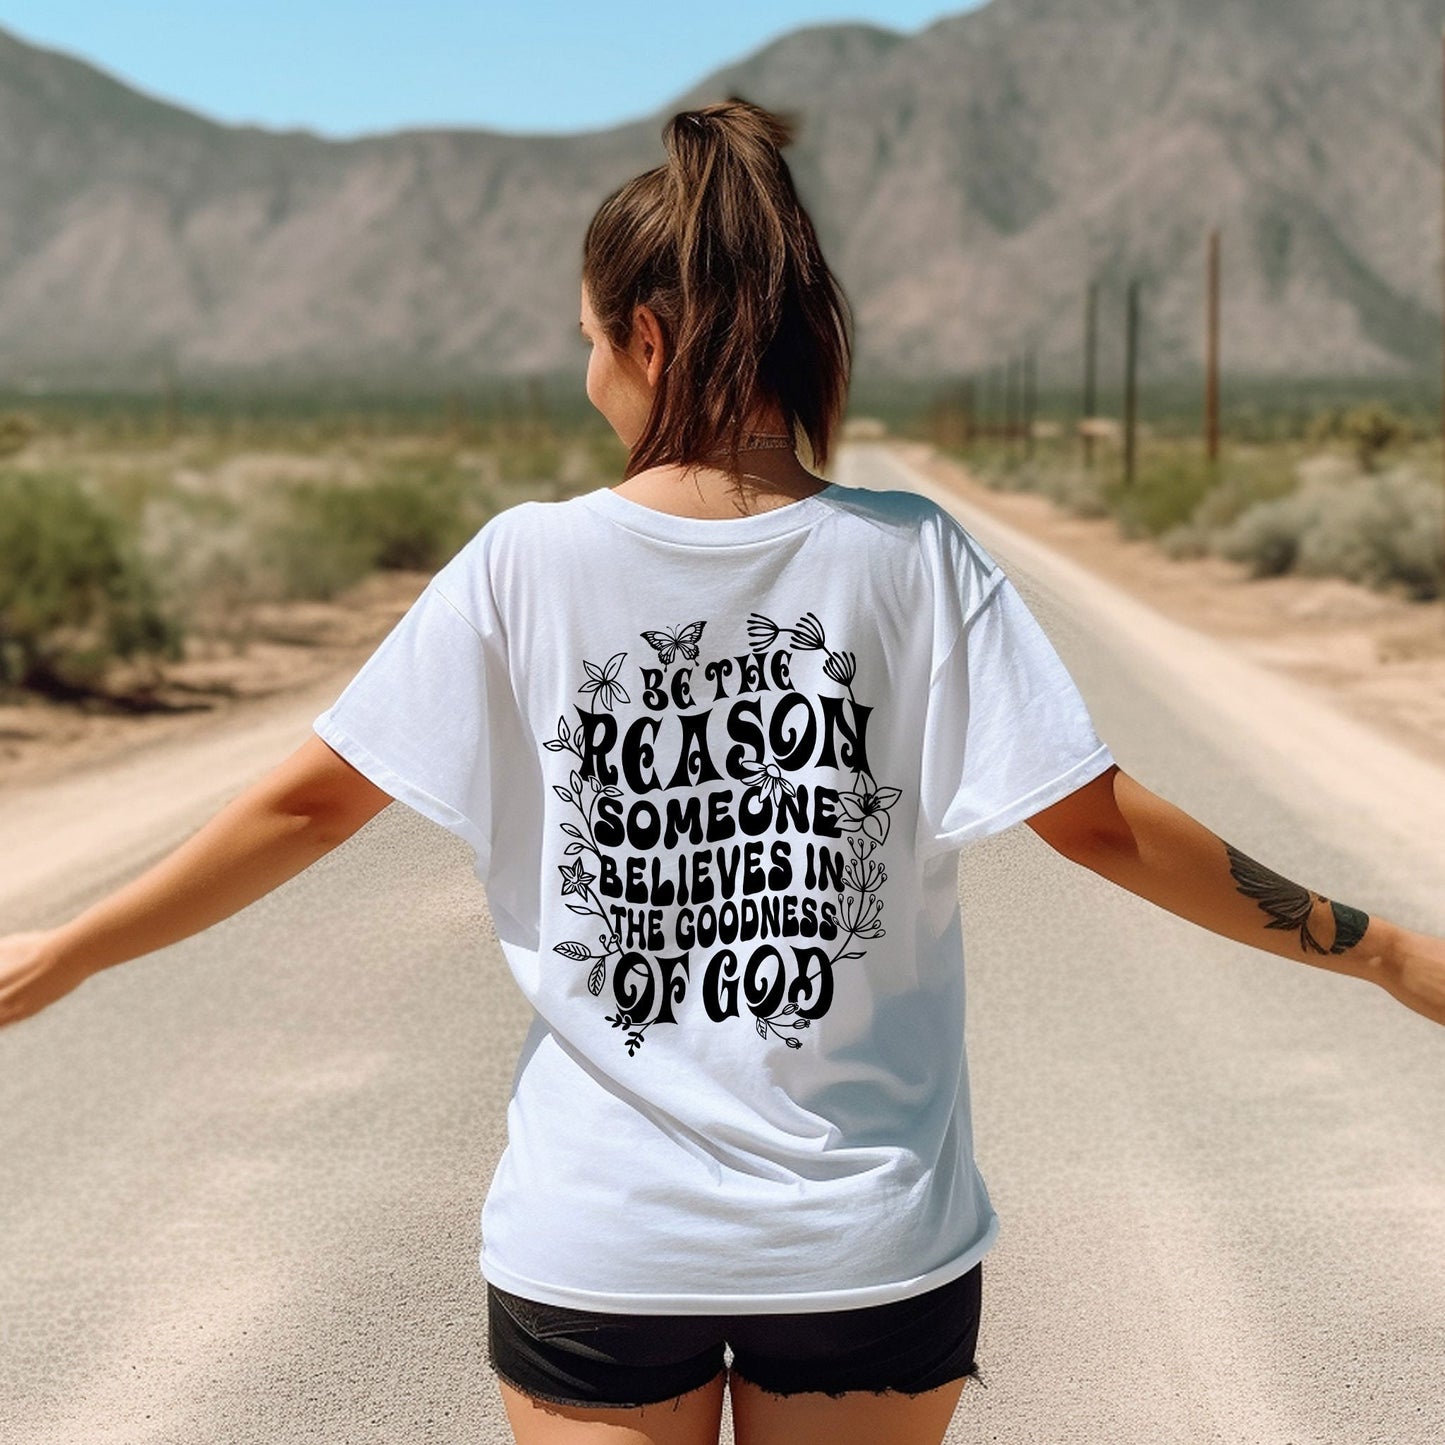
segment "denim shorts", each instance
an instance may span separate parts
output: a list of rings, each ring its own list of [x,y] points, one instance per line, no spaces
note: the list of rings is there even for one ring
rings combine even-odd
[[[726,1368],[725,1345],[733,1350],[732,1371],[774,1395],[819,1391],[835,1396],[851,1391],[919,1393],[977,1373],[975,1351],[980,1323],[982,1263],[957,1278],[917,1296],[873,1306],[836,1311],[726,1315],[653,1315],[587,1311],[533,1301],[488,1285],[488,1361],[501,1380],[540,1400],[571,1405],[628,1407],[660,1402],[709,1384]]]

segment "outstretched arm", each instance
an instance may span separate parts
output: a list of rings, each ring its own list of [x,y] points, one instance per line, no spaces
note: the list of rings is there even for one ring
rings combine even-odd
[[[291,756],[225,806],[199,830],[145,872],[57,928],[0,937],[0,1026],[33,1015],[101,969],[150,953],[205,929],[273,890],[347,839],[393,799],[312,734]]]
[[[1445,1024],[1445,940],[1411,932],[1348,903],[1327,898],[1285,878],[1229,844],[1184,812],[1115,766],[1065,798],[1027,819],[1034,831],[1060,853],[1156,905],[1222,935],[1281,956],[1374,982],[1407,1006],[1438,1023]]]

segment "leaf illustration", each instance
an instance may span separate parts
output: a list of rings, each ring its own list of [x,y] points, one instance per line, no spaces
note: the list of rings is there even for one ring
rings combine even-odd
[[[767,1027],[762,1019],[758,1018],[756,1021],[756,1029],[760,1037],[766,1039],[768,1035]]]
[[[563,801],[570,803],[575,801],[574,797],[568,790],[564,789],[561,785],[553,784],[554,789]]]
[[[592,957],[591,953],[587,946],[577,941],[566,941],[554,945],[554,951],[565,957],[578,961]]]
[[[600,995],[605,976],[605,968],[603,960],[598,960],[588,976],[588,986],[590,993],[594,996]]]

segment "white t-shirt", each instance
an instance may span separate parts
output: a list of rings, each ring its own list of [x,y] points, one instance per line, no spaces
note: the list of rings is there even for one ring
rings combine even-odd
[[[890,1302],[939,1286],[969,1270],[992,1245],[999,1225],[974,1159],[964,1035],[966,998],[956,853],[1070,793],[1114,762],[1058,655],[999,564],[941,507],[918,494],[833,485],[802,501],[729,520],[662,514],[605,487],[562,502],[525,501],[494,516],[437,575],[313,728],[381,788],[469,842],[510,971],[535,1011],[507,1104],[508,1139],[481,1211],[481,1273],[499,1288],[558,1305],[606,1311],[685,1314],[833,1310]]]

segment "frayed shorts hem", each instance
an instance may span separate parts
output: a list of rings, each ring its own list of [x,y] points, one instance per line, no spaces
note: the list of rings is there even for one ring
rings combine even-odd
[[[780,1397],[814,1393],[836,1398],[852,1393],[916,1396],[968,1377],[980,1378],[975,1355],[981,1312],[981,1261],[963,1275],[923,1294],[881,1305],[831,1312],[726,1316],[653,1316],[604,1313],[554,1306],[514,1295],[488,1283],[488,1361],[500,1380],[542,1403],[583,1408],[634,1408],[661,1403],[706,1387],[727,1371],[763,1392]]]

